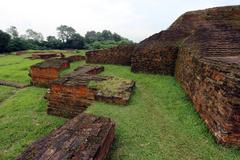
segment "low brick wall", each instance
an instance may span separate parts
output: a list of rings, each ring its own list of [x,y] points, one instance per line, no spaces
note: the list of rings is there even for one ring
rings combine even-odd
[[[174,75],[175,69],[175,63],[177,58],[178,52],[178,43],[189,34],[178,30],[167,30],[156,34],[146,39],[138,44],[132,57],[131,64],[131,70],[134,72],[143,72],[157,74],[170,75]]]
[[[240,39],[240,31],[227,26],[218,26],[215,30],[209,29],[200,30],[187,39],[180,50],[176,64],[176,78],[191,99],[197,111],[206,124],[209,129],[215,137],[217,142],[224,144],[240,146],[240,71],[240,42],[236,39]]]
[[[77,55],[74,55],[64,58],[66,60],[70,63],[74,62],[79,61],[85,60],[85,56]]]
[[[65,124],[52,132],[48,135],[40,139],[33,143],[20,155],[15,160],[38,160],[53,159],[60,160],[64,159],[73,160],[88,160],[92,159],[97,160],[104,160],[106,157],[110,149],[115,136],[115,123],[111,121],[111,119],[103,117],[100,117],[88,114],[81,114],[70,120]]]
[[[136,45],[134,44],[130,44],[126,45],[119,45],[119,46],[107,49],[98,50],[92,51],[88,51],[86,54],[86,61],[87,63],[104,64],[115,64],[126,65],[130,65],[131,63],[131,58],[134,51],[134,49]]]

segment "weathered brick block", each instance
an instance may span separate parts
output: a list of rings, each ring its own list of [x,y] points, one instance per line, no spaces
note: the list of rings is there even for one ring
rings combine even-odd
[[[23,153],[16,158],[18,160],[43,160],[48,159],[61,160],[65,159],[74,160],[76,159],[81,160],[88,160],[92,159],[97,160],[104,160],[108,153],[111,147],[115,134],[115,124],[109,118],[101,117],[96,116],[87,114],[81,114],[70,120],[65,124],[52,132],[48,135],[31,144]]]
[[[59,78],[60,71],[61,71],[66,68],[70,67],[70,65],[68,61],[60,59],[50,59],[52,60],[47,60],[43,62],[35,64],[30,67],[30,71],[29,76],[31,76],[31,83],[35,86],[49,86],[51,82]]]

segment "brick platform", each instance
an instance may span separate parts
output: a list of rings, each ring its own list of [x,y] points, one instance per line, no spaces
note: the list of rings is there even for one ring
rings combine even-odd
[[[95,100],[103,101],[108,103],[121,104],[126,105],[129,101],[134,89],[135,85],[134,81],[104,76],[94,75],[102,71],[103,71],[103,66],[98,66],[84,65],[79,67],[74,71],[52,82],[49,92],[46,97],[48,101],[47,113],[53,115],[59,116],[67,118],[72,118],[81,113]]]
[[[97,160],[104,160],[108,153],[111,147],[115,134],[115,124],[108,118],[100,117],[92,115],[86,114],[81,114],[70,120],[65,124],[48,135],[31,144],[21,155],[16,158],[18,160],[44,160],[48,159],[61,160],[65,159],[74,160],[76,159],[81,160],[88,160],[92,159]]]
[[[107,77],[107,79],[106,80],[95,82],[92,86],[90,82],[89,88],[91,88],[94,92],[95,96],[95,100],[113,104],[127,105],[133,93],[133,91],[135,87],[135,82],[131,80],[121,79],[123,78],[111,77]]]
[[[68,61],[60,59],[50,59],[52,60],[47,60],[43,62],[35,64],[30,67],[30,71],[29,76],[31,77],[31,81],[32,85],[37,86],[41,86],[45,87],[49,86],[52,81],[57,79],[58,78],[59,78],[60,71],[62,71],[62,70],[70,67],[70,65]]]

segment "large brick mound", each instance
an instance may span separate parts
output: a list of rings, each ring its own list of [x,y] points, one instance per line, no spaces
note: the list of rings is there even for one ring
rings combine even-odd
[[[35,86],[39,86],[46,87],[50,85],[52,81],[53,81],[59,78],[60,72],[65,69],[70,67],[70,63],[66,60],[60,59],[49,59],[51,60],[46,60],[46,61],[35,64],[30,67],[29,75],[31,78],[31,84]]]
[[[81,160],[104,160],[108,153],[115,136],[115,124],[109,118],[101,117],[96,116],[87,114],[81,114],[70,120],[65,124],[52,132],[48,135],[40,139],[33,143],[20,155],[15,159],[20,160],[44,160],[49,159],[60,160],[67,159],[72,160],[76,159]]]
[[[134,44],[128,44],[126,45],[119,45],[119,46],[107,49],[96,50],[92,51],[88,51],[86,54],[86,61],[87,63],[104,64],[115,64],[126,65],[130,65],[131,63],[131,59],[134,49],[136,45]]]
[[[216,138],[217,142],[225,144],[230,144],[240,146],[240,58],[240,6],[228,6],[196,11],[188,12],[179,17],[168,29],[152,36],[143,41],[136,47],[134,55],[132,59],[132,71],[137,72],[141,71],[143,72],[165,74],[170,75],[174,75],[193,102],[196,109],[210,130]]]

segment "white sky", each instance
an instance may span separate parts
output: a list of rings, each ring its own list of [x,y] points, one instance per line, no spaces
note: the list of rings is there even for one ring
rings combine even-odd
[[[56,27],[62,24],[64,24],[74,27],[82,36],[89,30],[101,31],[104,29],[108,29],[132,40],[138,42],[146,38],[155,33],[167,28],[174,20],[186,11],[201,9],[218,6],[233,5],[240,5],[240,0],[0,0],[0,29],[5,30],[11,25],[16,26],[22,35],[28,27],[29,28],[42,33],[45,37],[48,35],[56,35]]]

